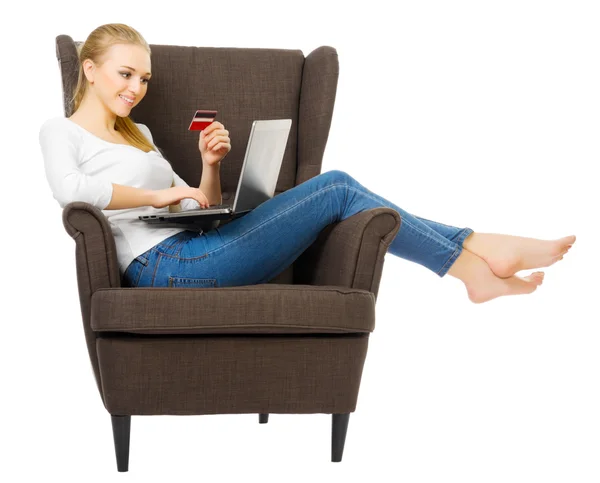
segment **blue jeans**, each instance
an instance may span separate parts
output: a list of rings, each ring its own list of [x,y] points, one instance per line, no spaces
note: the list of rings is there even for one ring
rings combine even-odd
[[[333,170],[318,175],[266,201],[250,212],[208,232],[183,231],[166,239],[132,261],[123,275],[123,287],[225,287],[266,283],[290,266],[317,238],[323,229],[365,210],[380,207],[390,207],[401,215],[401,227],[387,251],[391,254],[422,265],[443,278],[462,251],[464,239],[474,231],[469,228],[459,228],[414,216],[391,202],[367,189],[345,172]]]

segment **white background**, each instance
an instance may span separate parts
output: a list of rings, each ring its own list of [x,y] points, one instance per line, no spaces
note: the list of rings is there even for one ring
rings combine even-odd
[[[158,11],[150,2],[52,2],[34,7],[19,1],[2,21],[2,208],[2,420],[0,434],[3,443],[1,481],[283,481],[512,482],[600,482],[600,424],[598,296],[598,184],[600,88],[598,2],[531,0],[394,2],[371,1],[348,4],[307,0],[300,2],[164,2]],[[47,186],[37,136],[43,120],[64,113],[54,39],[62,33],[82,41],[97,25],[124,22],[139,30],[150,44],[301,49],[307,55],[322,44],[336,47],[341,75],[322,172],[338,168],[415,215],[478,231],[550,239],[576,234],[577,242],[563,260],[545,270],[545,281],[534,294],[504,297],[477,306],[469,302],[463,282],[449,276],[441,279],[424,267],[387,254],[376,309],[376,328],[371,336],[356,410],[351,416],[342,463],[330,463],[331,416],[325,415],[271,415],[268,425],[258,425],[258,415],[132,417],[130,472],[117,474],[110,420],[97,391],[84,339],[76,280],[75,244],[62,226],[62,211]]]

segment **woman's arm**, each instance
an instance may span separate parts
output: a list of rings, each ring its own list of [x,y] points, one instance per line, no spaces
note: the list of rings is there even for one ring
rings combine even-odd
[[[204,164],[199,188],[207,197],[210,205],[222,204],[222,198],[220,176],[220,163],[215,166],[211,166]],[[182,200],[180,204],[181,210],[195,209],[200,206],[192,199]],[[136,123],[140,129],[156,149],[156,146],[153,142],[153,137],[148,127],[144,124],[140,123]],[[189,186],[184,180],[173,171],[174,175],[173,186]]]
[[[80,201],[89,203],[102,210],[107,208],[111,201],[113,194],[114,185],[109,181],[83,173],[78,166],[78,147],[80,143],[80,139],[77,133],[71,130],[67,130],[53,120],[44,123],[41,127],[39,133],[39,141],[42,152],[46,177],[54,197],[62,208],[72,201]]]
[[[112,183],[113,188],[112,197],[109,204],[103,209],[108,210],[114,210],[132,208],[144,206],[153,206],[155,191],[147,189],[137,188],[129,186]]]
[[[210,205],[218,205],[222,204],[222,197],[220,177],[220,164],[211,166],[204,164],[199,188],[207,197]]]

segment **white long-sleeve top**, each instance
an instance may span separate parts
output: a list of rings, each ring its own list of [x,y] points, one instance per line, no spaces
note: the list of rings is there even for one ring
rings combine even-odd
[[[54,197],[62,208],[72,201],[81,201],[89,203],[101,210],[108,220],[114,236],[121,275],[135,258],[170,236],[185,230],[185,227],[162,227],[139,220],[138,216],[169,212],[169,206],[157,209],[151,206],[114,210],[105,210],[112,197],[113,188],[112,183],[151,190],[169,189],[174,181],[176,186],[189,186],[186,182],[174,172],[169,162],[157,151],[145,152],[132,146],[108,142],[96,136],[66,117],[58,116],[44,121],[39,132],[39,140],[42,151],[46,176]],[[197,209],[200,205],[193,199],[187,198],[180,201],[181,210]],[[148,127],[140,123],[135,123],[152,144],[153,139]]]

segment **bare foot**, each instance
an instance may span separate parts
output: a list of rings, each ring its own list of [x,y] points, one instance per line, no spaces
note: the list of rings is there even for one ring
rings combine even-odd
[[[489,276],[484,276],[468,285],[466,285],[469,299],[474,303],[478,304],[489,301],[495,298],[506,295],[531,294],[543,283],[544,276],[544,272],[535,272],[530,275],[524,277],[512,276],[505,278],[496,277],[492,272]]]
[[[458,278],[465,284],[469,298],[472,302],[477,304],[489,301],[500,296],[510,295],[529,294],[535,291],[539,285],[543,284],[544,272],[537,272],[525,277],[512,276],[505,278],[497,277],[486,262],[486,261],[468,250],[463,250],[458,258],[450,268],[447,273],[452,276]]]
[[[509,278],[519,271],[542,267],[547,267],[562,259],[574,243],[576,239],[575,235],[553,240],[545,240],[508,235],[484,233],[473,233],[464,240],[463,247],[485,260],[495,275],[501,278]]]

